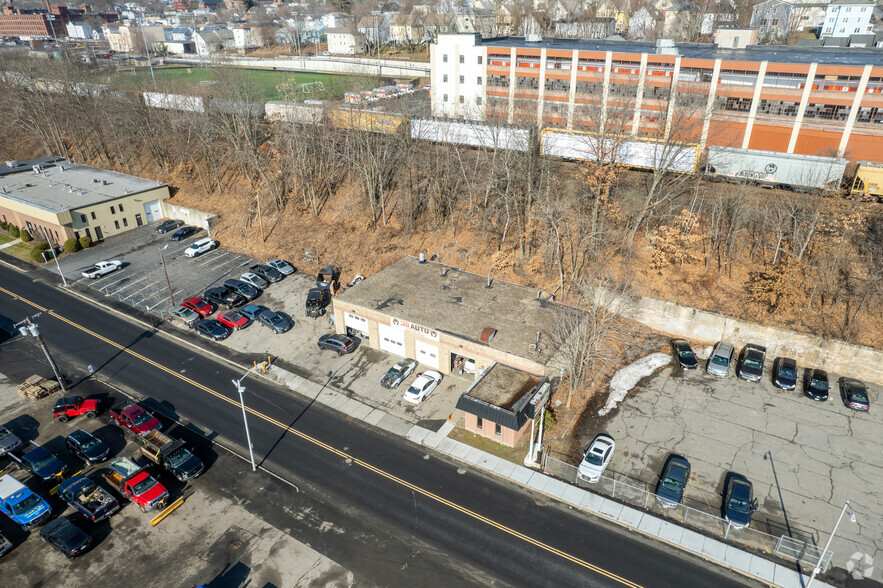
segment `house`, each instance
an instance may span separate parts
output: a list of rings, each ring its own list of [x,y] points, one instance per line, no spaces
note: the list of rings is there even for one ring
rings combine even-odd
[[[424,34],[423,41],[431,43],[436,42],[439,34],[446,33],[453,31],[453,20],[451,15],[447,15],[430,13],[420,17],[423,27]]]
[[[201,56],[209,56],[217,54],[226,49],[232,49],[234,46],[234,35],[232,30],[220,27],[207,27],[197,31],[193,38],[197,54]]]
[[[365,53],[367,50],[367,38],[361,33],[355,33],[345,29],[335,28],[328,28],[327,35],[328,50],[331,54],[342,55],[351,55]]]
[[[74,39],[93,39],[97,38],[97,33],[87,22],[72,22],[67,23],[67,37]]]
[[[412,14],[408,15],[399,13],[393,16],[389,26],[390,41],[396,44],[415,44],[423,41],[424,37],[424,30],[422,21],[419,14]]]
[[[827,5],[820,38],[835,37],[848,37],[852,35],[860,35],[873,34],[883,15],[883,10],[876,3],[865,0],[836,0]]]
[[[165,39],[164,26],[146,24],[138,26],[118,25],[108,25],[103,28],[110,50],[117,52],[143,51],[145,41],[150,48],[157,43],[163,43]]]
[[[555,35],[568,38],[599,39],[603,39],[613,35],[615,32],[615,19],[611,17],[581,17],[574,19],[555,22]]]
[[[757,28],[720,27],[715,31],[714,42],[719,47],[724,48],[743,49],[750,45],[757,44],[758,32]]]
[[[793,0],[766,0],[754,6],[750,22],[750,27],[756,27],[760,38],[769,40],[784,39],[790,35],[804,30],[820,27],[824,21],[827,4],[819,1],[812,1],[808,2]]]
[[[259,43],[256,28],[250,23],[241,23],[232,28],[233,36],[233,48],[240,50],[244,50],[256,48],[262,46],[262,43]]]
[[[597,17],[613,18],[615,22],[614,29],[616,33],[622,33],[628,31],[628,20],[631,9],[629,0],[604,0],[597,6],[596,13]]]
[[[705,6],[700,28],[700,34],[707,38],[713,35],[718,27],[728,26],[732,25],[735,21],[737,14],[736,8],[731,0],[713,0]]]
[[[350,25],[354,24],[353,16],[347,14],[336,12],[338,13],[329,13],[322,16],[320,18],[324,26],[329,29],[338,28],[345,28]]]
[[[655,40],[660,36],[662,16],[653,6],[644,6],[635,11],[628,20],[628,35],[630,39],[637,40]]]
[[[387,14],[381,14],[376,16],[372,15],[365,16],[359,19],[356,27],[358,32],[362,34],[371,44],[375,44],[379,33],[380,44],[386,44],[390,42],[390,25],[391,15]]]
[[[698,42],[700,37],[704,15],[699,8],[689,2],[684,2],[672,5],[662,11],[663,15],[663,35],[667,38],[683,42]]]

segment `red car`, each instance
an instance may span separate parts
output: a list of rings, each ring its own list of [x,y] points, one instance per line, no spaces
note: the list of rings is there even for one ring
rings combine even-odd
[[[129,430],[136,435],[142,435],[154,430],[158,430],[162,428],[160,421],[154,416],[135,403],[126,406],[121,410],[110,409],[109,414],[119,425]]]
[[[85,414],[89,418],[96,418],[99,408],[99,401],[96,399],[85,399],[81,396],[61,398],[57,401],[53,410],[54,418],[63,423],[74,417]]]
[[[213,306],[210,303],[203,299],[198,297],[192,297],[183,301],[182,305],[187,308],[196,312],[202,317],[205,318],[212,314],[214,310]]]
[[[238,312],[234,310],[231,310],[220,313],[216,319],[224,325],[233,329],[238,330],[248,325],[249,323],[248,319]]]

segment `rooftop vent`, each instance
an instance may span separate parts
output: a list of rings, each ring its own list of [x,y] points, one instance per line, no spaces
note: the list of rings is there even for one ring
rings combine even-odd
[[[124,187],[123,190],[124,190],[124,194],[128,194],[129,192],[128,188],[126,187]]]
[[[99,183],[102,181],[98,178],[92,178],[92,183]]]
[[[101,181],[102,185],[107,185],[110,183],[106,180],[103,180]]]
[[[19,162],[15,160],[7,160],[5,163],[6,166],[12,168],[19,166]]]
[[[492,286],[492,281],[493,281],[490,275],[487,276],[487,281],[486,288],[491,288]]]
[[[525,35],[525,41],[529,43],[538,43],[542,41],[542,39],[541,35],[535,34],[527,34],[529,35]]]
[[[419,261],[421,264],[426,262],[425,254],[424,252],[420,252],[418,257]]]
[[[447,267],[443,267],[442,272],[442,274],[441,274],[443,277],[447,275],[448,271],[448,269]]]
[[[490,343],[496,335],[497,330],[491,327],[486,327],[482,329],[480,336],[480,340],[485,343]]]

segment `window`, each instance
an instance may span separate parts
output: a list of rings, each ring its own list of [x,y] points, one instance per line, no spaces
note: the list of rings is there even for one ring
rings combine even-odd
[[[447,74],[443,74],[443,79],[442,81],[446,83],[447,81],[448,83],[448,76]]]
[[[443,102],[448,102],[448,96],[449,95],[445,94],[443,96]]]
[[[483,77],[479,76],[475,79],[477,80],[477,85],[481,86],[482,84],[482,78]]]
[[[123,218],[123,225],[124,227],[128,227],[128,222],[126,218]]]
[[[459,83],[463,84],[465,82],[465,78],[462,74],[460,77],[459,75]]]
[[[553,91],[557,91],[568,92],[570,89],[570,80],[563,80],[547,78],[545,81],[545,90]]]
[[[477,105],[481,105],[482,103],[482,98],[483,97],[480,96],[476,97],[476,103]]]
[[[448,62],[448,56],[447,54],[443,54],[443,62],[446,63]]]
[[[120,229],[119,221],[117,220],[115,220],[114,223],[116,229]]]
[[[510,76],[506,76],[488,75],[488,86],[495,87],[499,87],[508,88],[510,84]]]
[[[483,428],[483,418],[479,416],[477,418],[477,428],[478,430],[482,430]]]
[[[114,206],[110,206],[111,215],[112,214],[116,214],[116,211]]]
[[[461,96],[460,94],[459,99],[460,104],[464,104],[465,102],[465,98],[462,94]]]
[[[483,60],[482,56],[478,56],[477,59],[477,63],[478,65],[482,65],[482,60]]]
[[[464,64],[465,62],[465,56],[461,54],[459,57],[459,62],[460,64]]]
[[[516,77],[516,87],[526,89],[538,89],[539,85],[539,82],[538,78]]]
[[[85,215],[81,214],[80,215],[81,221],[82,223],[86,223],[87,222],[87,218]]]
[[[501,425],[498,423],[496,423],[495,426],[495,435],[496,437],[500,437],[501,435]]]
[[[96,214],[93,210],[93,212],[91,212],[91,218],[94,220],[96,220]]]
[[[124,211],[123,204],[119,204],[118,207],[119,207],[119,211],[122,212]]]

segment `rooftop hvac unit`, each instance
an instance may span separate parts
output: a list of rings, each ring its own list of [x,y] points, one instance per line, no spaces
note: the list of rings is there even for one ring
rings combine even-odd
[[[12,168],[16,167],[19,165],[18,161],[14,160],[7,160],[5,163],[6,166]]]
[[[527,34],[529,35],[525,35],[525,41],[529,43],[537,43],[542,41],[542,39],[541,35],[535,34]]]

